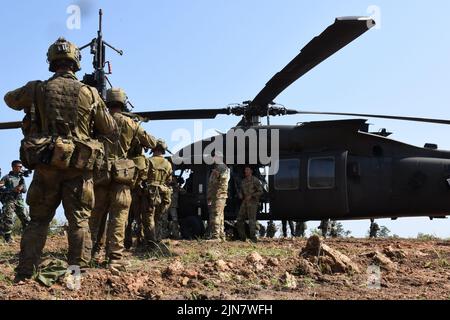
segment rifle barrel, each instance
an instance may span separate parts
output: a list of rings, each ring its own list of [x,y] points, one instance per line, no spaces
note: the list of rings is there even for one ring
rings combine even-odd
[[[0,130],[5,129],[17,129],[22,128],[22,122],[20,121],[16,121],[18,122],[8,122],[0,123]]]

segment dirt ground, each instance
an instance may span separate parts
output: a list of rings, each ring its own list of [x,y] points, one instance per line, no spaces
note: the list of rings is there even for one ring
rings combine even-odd
[[[306,239],[264,239],[256,244],[240,242],[214,243],[203,241],[168,241],[167,245],[175,255],[171,257],[161,257],[141,251],[128,251],[126,255],[131,264],[128,272],[115,275],[103,268],[89,269],[82,275],[81,290],[69,290],[63,280],[48,288],[33,280],[13,285],[14,270],[18,260],[19,242],[11,245],[0,244],[0,299],[87,299],[91,300],[138,299],[223,299],[227,300],[242,299],[272,299],[276,300],[325,299],[450,299],[450,242],[389,239],[385,240],[351,239],[326,239],[324,244],[349,258],[352,268],[343,271],[334,268],[332,258],[299,256],[306,243]],[[62,235],[49,238],[45,251],[45,257],[65,259],[67,241]]]

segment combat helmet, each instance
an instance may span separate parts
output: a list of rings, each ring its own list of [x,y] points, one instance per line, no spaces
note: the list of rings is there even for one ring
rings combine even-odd
[[[154,146],[153,150],[158,149],[164,152],[162,153],[165,153],[167,151],[168,147],[166,143],[163,139],[157,139],[155,147]]]
[[[60,36],[49,48],[47,54],[47,60],[49,64],[49,71],[56,72],[54,62],[61,60],[68,60],[74,62],[74,71],[76,72],[82,69],[80,63],[81,59],[81,55],[78,47],[64,38]]]
[[[108,106],[113,103],[119,103],[122,105],[122,109],[126,109],[127,101],[127,96],[124,90],[120,88],[111,88],[107,90],[106,95],[106,103]]]

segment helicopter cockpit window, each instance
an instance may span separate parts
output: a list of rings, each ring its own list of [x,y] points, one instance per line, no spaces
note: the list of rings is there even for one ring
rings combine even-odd
[[[326,157],[322,158],[313,158],[309,160],[308,167],[308,185],[309,189],[331,189],[335,187],[335,161],[334,157]]]
[[[275,185],[275,190],[299,190],[300,163],[300,159],[291,159],[289,160],[280,160],[279,165],[279,169],[274,179]]]

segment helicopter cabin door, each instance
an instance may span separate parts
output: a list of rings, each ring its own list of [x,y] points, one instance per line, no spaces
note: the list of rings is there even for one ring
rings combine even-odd
[[[322,152],[318,153],[305,153],[294,155],[289,155],[281,156],[279,162],[279,171],[274,175],[270,176],[270,207],[271,215],[274,220],[320,220],[326,218],[337,218],[343,216],[348,213],[347,177],[346,173],[348,152]]]

